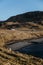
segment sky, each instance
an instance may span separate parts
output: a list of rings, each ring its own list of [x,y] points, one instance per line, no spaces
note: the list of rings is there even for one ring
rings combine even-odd
[[[43,0],[0,0],[0,20],[5,20],[12,16],[13,16],[23,13],[33,11],[43,11]]]

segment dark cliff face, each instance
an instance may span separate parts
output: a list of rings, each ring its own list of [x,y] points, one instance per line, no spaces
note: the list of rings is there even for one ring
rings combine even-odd
[[[16,21],[20,23],[31,22],[32,21],[36,23],[41,23],[39,22],[43,21],[43,11],[32,11],[34,12],[29,12],[22,14],[10,17],[10,18],[5,21],[9,21],[12,22],[10,21],[16,22]]]

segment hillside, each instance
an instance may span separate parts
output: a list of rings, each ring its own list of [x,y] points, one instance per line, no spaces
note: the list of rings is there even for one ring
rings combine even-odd
[[[14,51],[12,51],[12,48],[8,48],[7,46],[9,45],[16,44],[17,41],[17,45],[19,41],[20,42],[28,40],[28,45],[29,43],[29,41],[33,40],[36,39],[34,40],[41,38],[43,38],[43,11],[32,11],[34,12],[29,12],[17,15],[16,16],[12,16],[5,21],[0,21],[0,65],[43,65],[43,59],[35,57],[31,55],[24,54]],[[38,42],[37,41],[37,43],[38,43]],[[26,44],[27,44],[27,43],[26,42]],[[16,46],[15,45],[15,47],[16,47]]]
[[[2,46],[7,43],[12,42],[10,41],[14,41],[17,40],[15,41],[28,39],[36,38],[43,37],[43,11],[32,11],[34,12],[29,12],[21,14],[14,16],[13,16],[9,18],[5,21],[0,21],[0,41],[2,44]],[[40,21],[40,25],[39,23]],[[0,45],[1,45],[1,44],[0,43]]]
[[[0,28],[7,28],[7,29],[10,29],[10,28],[20,28],[20,27],[29,28],[30,25],[32,24],[29,24],[30,21],[31,23],[37,24],[37,26],[35,26],[35,27],[38,27],[38,25],[41,25],[42,26],[43,25],[43,11],[33,11],[33,12],[27,12],[27,13],[19,14],[20,15],[13,16],[9,18],[6,21],[0,21]],[[31,27],[31,28],[33,28]],[[33,26],[34,27],[34,26]]]
[[[10,21],[11,23],[11,21],[15,22],[24,23],[28,22],[32,22],[32,21],[36,23],[41,23],[42,20],[43,22],[43,11],[32,11],[34,12],[29,12],[21,14],[14,16],[11,17],[6,20],[6,21]]]

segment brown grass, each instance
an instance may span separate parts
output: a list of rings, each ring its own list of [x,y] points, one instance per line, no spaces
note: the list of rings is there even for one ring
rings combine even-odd
[[[18,30],[20,31],[16,30],[0,30],[0,46],[2,46],[11,41],[22,40],[27,39],[31,39],[36,38],[43,37],[43,31],[22,31]]]
[[[43,65],[43,59],[34,57],[34,56],[24,54],[17,52],[12,51],[12,50],[0,47],[0,65]]]

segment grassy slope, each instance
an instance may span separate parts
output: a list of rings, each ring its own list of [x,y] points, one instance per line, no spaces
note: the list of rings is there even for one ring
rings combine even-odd
[[[0,65],[43,65],[43,59],[34,57],[34,56],[24,54],[17,52],[13,52],[12,50],[0,47]]]
[[[2,46],[9,42],[14,41],[27,39],[31,39],[36,38],[43,37],[43,31],[22,31],[14,30],[16,31],[10,30],[1,30],[0,33],[0,46]]]
[[[15,30],[10,30],[4,29],[0,29],[0,46],[3,46],[7,44],[8,42],[15,41],[20,40],[18,41],[26,39],[31,39],[36,38],[43,37],[43,26],[41,25],[40,25],[33,23],[29,23],[31,22],[27,23],[31,26],[30,27],[28,26],[19,28]],[[9,49],[4,48],[0,47],[0,65],[9,65],[7,64],[12,65],[43,65],[43,59],[37,58],[33,56],[19,53],[20,52],[14,52]],[[36,27],[36,28],[35,29],[35,27]],[[24,28],[25,28],[25,29],[24,30]],[[26,32],[26,30],[27,30],[27,31]]]
[[[2,29],[0,29],[0,46],[2,46],[9,42],[14,41],[22,40],[27,39],[31,39],[36,38],[43,37],[43,26],[32,22],[28,22],[25,26],[24,28],[23,26],[14,30]],[[30,26],[29,27],[29,25],[30,25]]]

